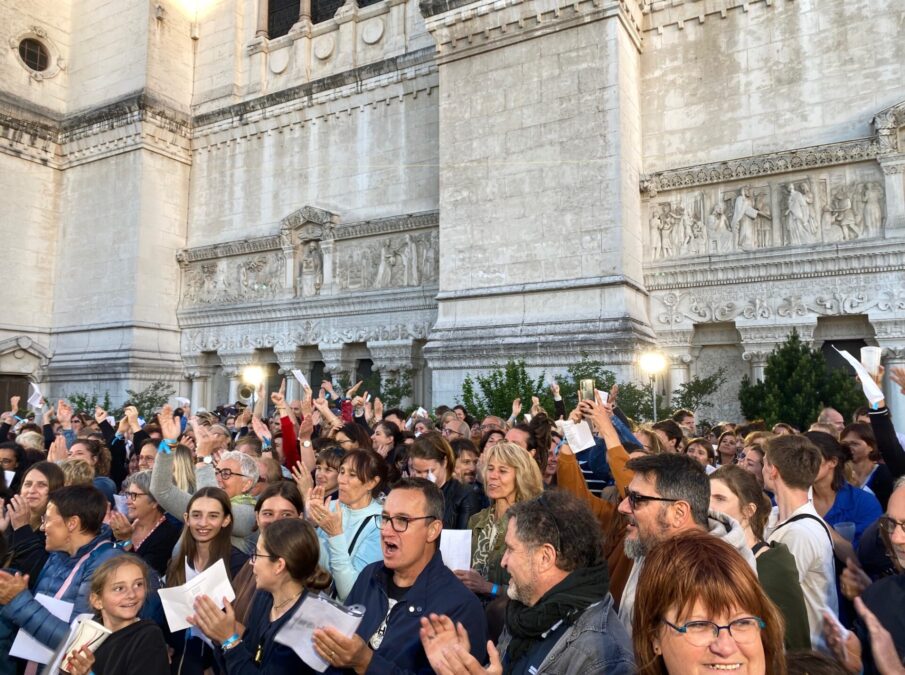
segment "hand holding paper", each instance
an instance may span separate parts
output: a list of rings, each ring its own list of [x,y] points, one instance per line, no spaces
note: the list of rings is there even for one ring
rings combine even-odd
[[[861,363],[856,359],[846,350],[839,350],[834,347],[839,354],[853,367],[858,375],[861,382],[864,394],[870,404],[877,404],[885,399],[885,395],[877,384]]]
[[[275,638],[275,642],[288,646],[293,649],[302,661],[319,672],[324,672],[330,664],[320,656],[314,646],[315,631],[328,626],[332,627],[341,634],[350,638],[354,636],[364,612],[356,608],[347,608],[334,602],[322,595],[307,595],[294,614],[279,631]]]
[[[159,589],[159,594],[169,628],[173,632],[190,628],[192,624],[186,619],[195,614],[194,600],[199,596],[205,595],[214,600],[218,607],[223,607],[222,602],[223,598],[230,602],[234,600],[236,596],[228,578],[223,560],[219,559],[213,565],[182,585],[174,588]]]

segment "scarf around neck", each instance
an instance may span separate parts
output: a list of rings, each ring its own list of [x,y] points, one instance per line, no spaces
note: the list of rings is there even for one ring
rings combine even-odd
[[[559,621],[571,624],[582,614],[587,607],[603,599],[608,592],[609,579],[607,566],[604,562],[594,566],[573,571],[568,576],[542,596],[536,604],[529,607],[516,600],[509,600],[506,615],[506,625],[512,637],[507,650],[505,673],[511,673],[514,665]]]

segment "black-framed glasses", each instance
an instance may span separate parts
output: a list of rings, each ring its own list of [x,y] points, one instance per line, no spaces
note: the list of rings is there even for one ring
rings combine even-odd
[[[629,505],[633,511],[641,504],[652,501],[669,502],[673,503],[681,500],[678,499],[643,495],[626,488],[626,496],[629,501]]]
[[[441,432],[442,436],[451,436],[449,435],[464,436],[458,431],[453,429],[447,428],[443,428]]]
[[[424,520],[434,520],[438,519],[434,516],[411,517],[405,516],[389,516],[385,514],[380,514],[374,516],[379,519],[379,526],[382,530],[389,522],[396,533],[402,533],[406,532],[410,523],[415,521]]]
[[[215,469],[215,474],[224,480],[229,480],[231,477],[236,476],[247,478],[249,477],[244,474],[230,470],[232,469]]]
[[[888,516],[885,515],[879,518],[879,525],[888,535],[892,536],[895,532],[897,528],[900,528],[905,535],[905,521],[898,521]]]
[[[255,551],[250,554],[250,561],[253,565],[259,558],[269,559],[270,560],[275,560],[279,559],[279,556],[261,554]]]
[[[140,492],[124,491],[123,495],[127,502],[130,501],[135,501],[138,497],[143,496],[147,496],[147,493]]]
[[[721,631],[725,629],[738,644],[745,644],[753,642],[766,625],[764,621],[758,617],[751,616],[737,619],[726,625],[721,625],[708,621],[690,621],[679,627],[663,618],[664,623],[683,635],[692,646],[703,647],[708,646],[718,639]]]

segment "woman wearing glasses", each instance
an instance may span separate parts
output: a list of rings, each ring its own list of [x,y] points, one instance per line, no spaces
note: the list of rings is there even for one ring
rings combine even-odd
[[[445,502],[443,526],[448,529],[468,529],[470,519],[481,510],[480,497],[468,486],[454,478],[456,460],[452,449],[446,438],[438,432],[429,432],[418,437],[409,449],[409,476],[423,478],[431,481],[441,489]]]
[[[219,488],[205,487],[198,490],[190,499],[184,515],[185,527],[179,540],[179,554],[172,558],[166,574],[166,587],[180,586],[221,559],[225,565],[230,579],[236,575],[247,559],[243,552],[231,543],[233,523],[230,499],[225,492]],[[180,631],[170,635],[168,640],[175,651],[173,658],[173,671],[183,675],[202,675],[213,663],[213,652],[203,640],[187,631]]]
[[[123,493],[126,499],[127,515],[114,511],[110,513],[109,524],[117,541],[117,547],[134,553],[143,560],[159,575],[164,575],[174,547],[181,533],[181,528],[167,518],[162,507],[157,503],[150,491],[151,470],[144,470],[132,474],[123,481]]]
[[[635,600],[632,630],[638,672],[642,675],[680,675],[703,672],[730,671],[739,675],[786,675],[783,648],[784,629],[782,616],[763,591],[751,567],[732,546],[705,532],[689,532],[668,539],[654,547],[647,556],[639,580]]]
[[[82,649],[71,655],[65,655],[60,669],[72,675],[167,675],[170,671],[166,644],[160,627],[154,622],[138,616],[148,595],[150,586],[148,566],[134,555],[124,555],[109,560],[98,567],[91,579],[90,604],[97,614],[96,619],[113,632],[98,647]]]
[[[374,517],[381,513],[381,503],[377,500],[383,491],[387,475],[387,463],[372,450],[357,449],[347,453],[340,466],[338,478],[338,502],[325,497],[324,489],[318,486],[309,491],[307,502],[308,518],[317,525],[317,532],[320,542],[320,565],[333,576],[337,596],[341,601],[347,596],[361,571],[368,565],[382,559],[379,524]]]
[[[232,607],[228,603],[223,612],[209,596],[199,596],[194,603],[195,615],[189,620],[218,646],[216,658],[221,671],[231,675],[253,675],[257,673],[272,675],[306,675],[314,673],[291,648],[275,642],[274,638],[304,599],[308,585],[317,574],[319,550],[318,538],[311,524],[296,518],[288,518],[271,523],[262,532],[251,558],[258,591],[254,598],[245,628],[238,624]]]

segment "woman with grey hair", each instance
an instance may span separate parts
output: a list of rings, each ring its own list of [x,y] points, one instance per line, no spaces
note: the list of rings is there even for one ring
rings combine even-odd
[[[167,516],[150,491],[151,470],[134,472],[123,481],[122,492],[126,499],[127,515],[117,511],[111,512],[109,523],[116,539],[116,547],[134,553],[141,558],[159,575],[164,575],[173,550],[181,532],[181,527]]]
[[[254,530],[256,524],[254,508],[255,500],[250,493],[258,479],[258,468],[253,459],[236,451],[222,452],[216,462],[210,452],[219,441],[209,435],[203,439],[199,436],[198,463],[195,468],[196,490],[207,487],[221,487],[230,498],[232,515],[232,545],[247,555],[253,551],[254,543],[247,540]],[[151,492],[166,512],[182,522],[192,494],[179,488],[174,481],[175,475],[174,465],[176,441],[180,434],[180,425],[169,406],[165,406],[158,416],[164,438],[153,466],[151,478]],[[205,428],[197,427],[196,433]]]

